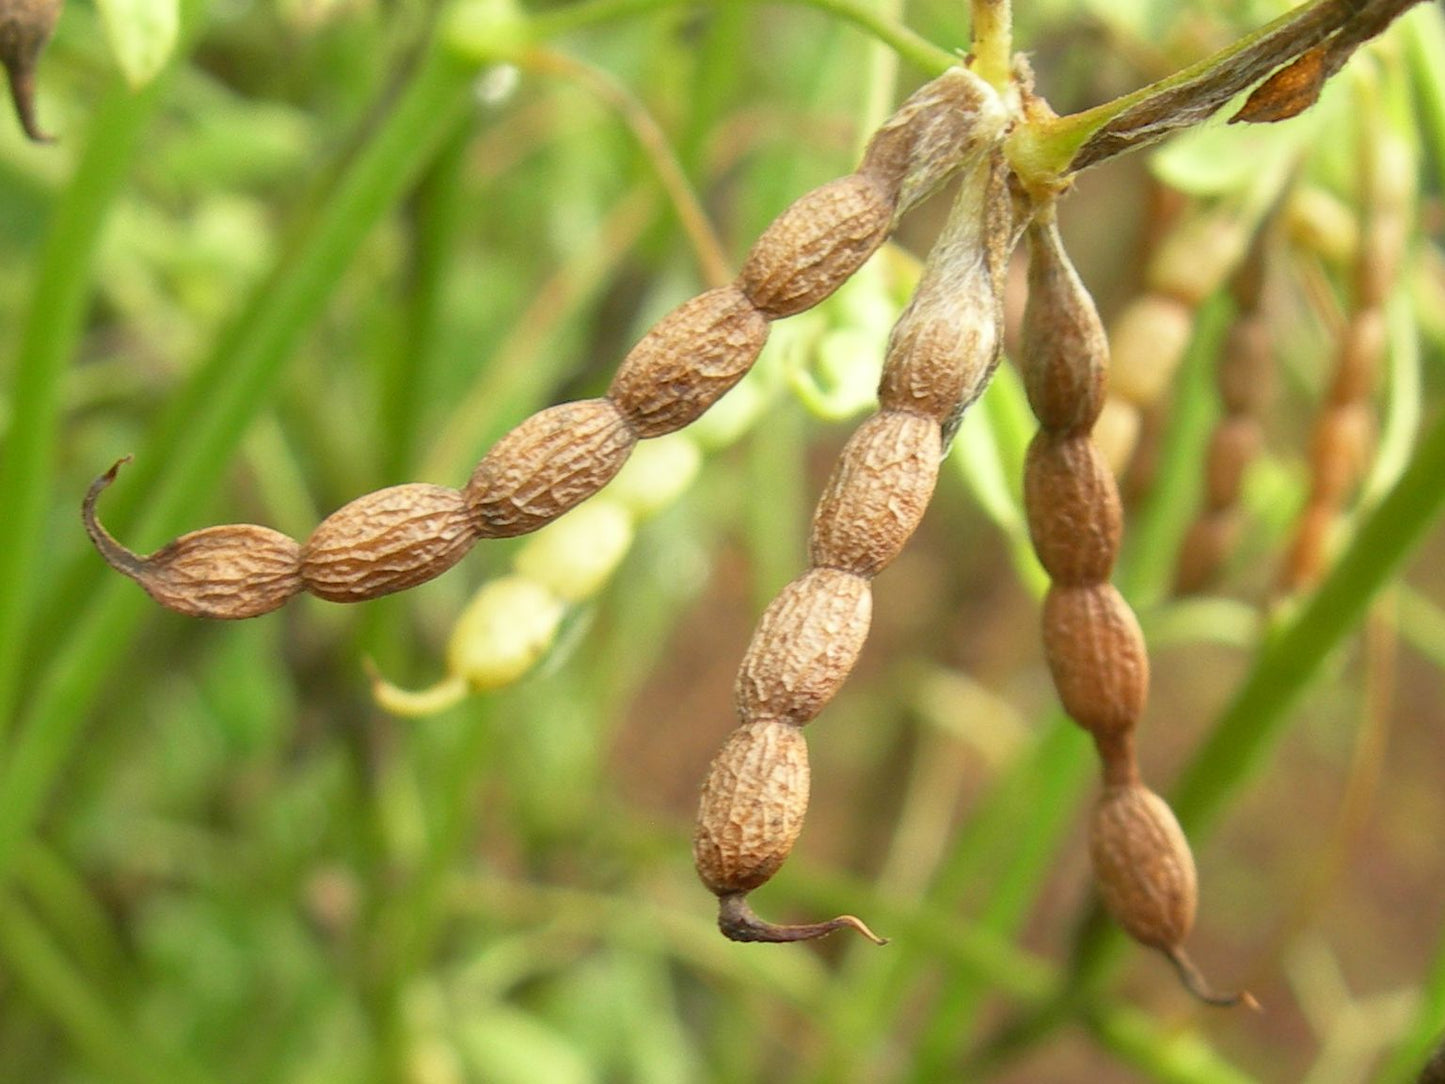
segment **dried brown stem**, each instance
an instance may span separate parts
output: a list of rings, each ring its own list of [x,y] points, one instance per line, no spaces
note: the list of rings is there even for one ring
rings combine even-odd
[[[1174,966],[1183,986],[1196,999],[1204,1004],[1215,1007],[1233,1007],[1242,1005],[1256,1012],[1263,1012],[1262,1007],[1255,997],[1246,990],[1228,994],[1220,994],[1213,991],[1199,970],[1181,946],[1163,950]]]
[[[758,917],[746,900],[745,894],[731,894],[719,898],[718,928],[730,940],[741,942],[785,943],[818,939],[839,930],[851,928],[877,945],[887,945],[887,940],[874,933],[863,921],[852,915],[842,915],[827,921],[817,923],[782,925],[771,923]]]

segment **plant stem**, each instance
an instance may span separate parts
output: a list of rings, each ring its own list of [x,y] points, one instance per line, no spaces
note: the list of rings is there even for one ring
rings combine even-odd
[[[776,2],[808,7],[837,16],[887,44],[901,56],[927,74],[935,76],[958,64],[958,58],[948,51],[941,49],[899,23],[881,16],[863,0],[776,0]],[[634,16],[658,9],[692,2],[692,0],[585,0],[570,7],[537,15],[530,23],[536,38],[548,39],[598,24]]]
[[[319,313],[369,229],[425,167],[467,107],[471,69],[433,45],[377,129],[341,176],[310,226],[245,308],[233,329],[179,395],[149,441],[133,475],[147,473],[146,504],[137,532],[154,538],[174,535],[217,483],[246,427],[269,397],[294,346]],[[97,565],[84,592],[87,605],[39,679],[11,756],[0,772],[0,886],[12,872],[17,849],[58,779],[105,682],[122,661],[143,615],[154,612],[132,584],[105,578]]]
[[[1011,16],[1011,0],[971,0],[972,14],[972,71],[1002,93],[1010,84],[1012,59]]]

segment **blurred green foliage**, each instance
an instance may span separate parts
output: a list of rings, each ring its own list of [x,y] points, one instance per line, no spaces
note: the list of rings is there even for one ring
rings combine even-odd
[[[1445,640],[1438,531],[1414,564],[1400,564],[1436,523],[1442,491],[1440,183],[1445,167],[1445,28],[1428,4],[1364,58],[1391,92],[1377,119],[1418,140],[1425,187],[1396,313],[1387,404],[1402,451],[1318,595],[1263,626],[1245,602],[1155,600],[1168,546],[1125,567],[1156,650],[1155,704],[1141,741],[1157,778],[1182,777],[1180,816],[1196,834],[1204,893],[1196,957],[1223,981],[1246,976],[1270,1016],[1199,1015],[1156,959],[1135,951],[1121,980],[1119,944],[1089,909],[1077,832],[1092,789],[1088,744],[1056,715],[1042,660],[1016,480],[1030,426],[1009,373],[969,418],[923,534],[880,583],[874,639],[850,688],[811,731],[815,808],[797,857],[763,896],[770,911],[857,910],[895,943],[780,948],[725,943],[687,854],[696,781],[730,724],[729,683],[759,605],[800,568],[810,502],[846,429],[783,393],[741,445],[711,458],[693,491],[645,527],[613,586],[576,616],[540,673],[426,722],[394,721],[369,702],[363,658],[416,685],[435,679],[450,625],[477,584],[507,567],[509,545],[489,543],[435,584],[352,610],[304,599],[253,623],[203,624],[161,611],[89,550],[77,514],[87,483],[122,453],[137,454],[103,509],[115,534],[142,551],[207,522],[254,520],[299,536],[354,495],[408,479],[457,484],[492,440],[541,405],[598,392],[632,340],[704,280],[651,158],[590,87],[479,55],[476,36],[521,15],[516,9],[294,0],[239,5],[187,0],[168,66],[138,91],[135,61],[112,57],[97,10],[72,3],[40,68],[40,115],[61,143],[40,149],[0,125],[0,1081],[555,1081],[958,1080],[965,1064],[1008,1080],[1409,1080],[1445,1019],[1440,699]],[[851,168],[862,138],[922,75],[843,16],[851,6],[901,34],[893,4],[615,4],[617,18],[580,25],[609,5],[529,4],[527,16],[568,32],[544,43],[614,76],[654,115],[733,260],[794,196]],[[1278,3],[1053,3],[1018,4],[1016,34],[1056,109],[1079,109],[1164,75],[1277,13]],[[1284,393],[1252,499],[1254,526],[1225,592],[1250,600],[1305,488],[1302,442],[1327,355],[1323,320],[1295,302],[1282,313]],[[1135,160],[1083,177],[1064,225],[1106,309],[1135,290],[1148,178]],[[1184,497],[1135,503],[1131,531],[1175,542],[1192,512],[1201,454],[1198,424],[1168,448],[1155,491]],[[941,50],[967,47],[966,5],[916,0],[907,24]],[[1209,132],[1210,155],[1177,151],[1162,171],[1176,184],[1218,185],[1233,132]],[[1210,418],[1206,319],[1172,410]],[[1327,156],[1300,168],[1350,203],[1350,172]],[[900,240],[921,255],[937,220],[925,207]],[[1343,273],[1328,264],[1298,275],[1339,293]],[[1294,148],[1287,127],[1250,138]]]

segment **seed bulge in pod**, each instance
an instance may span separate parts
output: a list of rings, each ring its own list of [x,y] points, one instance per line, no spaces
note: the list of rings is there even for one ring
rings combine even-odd
[[[1342,404],[1364,400],[1371,396],[1386,348],[1387,329],[1384,309],[1374,308],[1353,313],[1343,331],[1335,371],[1328,394],[1330,403]]]
[[[1130,732],[1142,716],[1148,696],[1149,664],[1143,636],[1133,611],[1110,583],[1087,586],[1051,586],[1043,606],[1043,637],[1046,659],[1063,707],[1070,717],[1104,744]]]
[[[1193,523],[1180,546],[1175,581],[1175,593],[1182,596],[1200,592],[1212,583],[1228,556],[1234,549],[1240,526],[1238,511],[1231,507],[1214,511],[1202,516]]]
[[[1166,951],[1177,948],[1187,937],[1194,923],[1197,895],[1196,869],[1188,843],[1167,803],[1143,785],[1106,787],[1095,809],[1090,828],[1090,853],[1097,887],[1106,909],[1132,938],[1145,945]]]
[[[1272,394],[1272,347],[1268,321],[1257,313],[1235,320],[1231,325],[1218,361],[1217,382],[1223,407],[1228,414],[1260,414]]]
[[[534,531],[597,492],[621,469],[638,438],[611,400],[592,399],[552,406],[525,420],[502,438],[476,466],[464,491],[480,537],[488,538],[512,537]]]
[[[781,867],[801,831],[809,797],[809,773],[806,743],[800,728],[778,719],[758,719],[734,730],[712,762],[702,791],[693,845],[694,860],[700,879],[716,895],[748,892],[766,882]]]
[[[816,717],[845,681],[865,643],[871,616],[871,592],[866,578],[829,568],[814,568],[787,585],[764,612],[742,662],[736,685],[737,706],[742,719],[779,718],[801,725]]]
[[[1245,471],[1258,456],[1263,443],[1263,434],[1259,421],[1250,415],[1233,415],[1222,420],[1211,436],[1206,462],[1206,501],[1209,507],[1220,508],[1234,506],[1239,500]]]
[[[1145,405],[1155,403],[1173,378],[1193,330],[1193,310],[1178,300],[1155,294],[1147,294],[1133,300],[1119,315],[1110,330],[1109,342],[1112,361],[1109,373],[1110,386],[1113,392],[1136,404]]]
[[[456,490],[423,482],[385,488],[353,500],[324,519],[303,546],[301,572],[306,589],[317,597],[336,602],[358,602],[400,591],[431,579],[448,570],[467,553],[477,538],[462,494]]]
[[[908,97],[871,138],[858,171],[874,179],[896,205],[895,218],[935,191],[948,176],[998,139],[1009,117],[999,95],[983,79],[962,67],[955,67],[923,86]]]
[[[950,438],[963,409],[981,394],[998,361],[1001,347],[1001,306],[988,259],[989,198],[994,175],[990,161],[980,161],[963,173],[947,222],[930,253],[917,289],[890,336],[878,394],[881,409],[913,412],[933,418],[944,428],[945,441]]]
[[[815,510],[810,543],[811,564],[872,577],[895,558],[925,513],[937,479],[942,450],[939,424],[935,420],[899,411],[887,411],[865,420],[845,446]]]
[[[660,436],[690,425],[743,377],[755,361],[767,339],[770,323],[735,285],[710,290],[676,308],[651,329],[624,359],[607,393],[641,438]]]
[[[1114,477],[1106,461],[1087,434],[1061,437],[1041,429],[1030,444],[1025,463],[1024,492],[1028,523],[1036,554],[1055,584],[1062,586],[1097,584],[1109,579],[1118,552],[1122,533],[1122,511]]]
[[[1361,401],[1344,405],[1328,407],[1317,420],[1311,441],[1312,500],[1340,507],[1365,472],[1374,441],[1375,421],[1369,404]]]
[[[1028,296],[1023,320],[1021,349],[1026,390],[1031,406],[1044,429],[1061,432],[1086,432],[1091,429],[1103,406],[1109,357],[1108,343],[1094,303],[1066,254],[1055,221],[1035,222],[1029,228]]]
[[[123,459],[92,484],[82,506],[82,517],[91,539],[110,566],[138,583],[159,605],[188,616],[228,619],[250,618],[274,610],[303,588],[299,572],[301,547],[290,537],[265,527],[247,524],[217,526],[187,534],[147,556],[138,556],[118,543],[100,524],[94,510],[99,494],[113,482]]]
[[[885,240],[890,228],[893,208],[882,191],[867,177],[854,173],[826,184],[800,197],[770,225],[750,250],[737,282],[749,299],[770,320],[802,312],[824,300],[852,275]]]

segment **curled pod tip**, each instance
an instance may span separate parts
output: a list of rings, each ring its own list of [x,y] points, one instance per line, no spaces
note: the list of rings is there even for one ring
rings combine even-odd
[[[120,467],[132,457],[122,458],[91,484],[82,505],[82,519],[93,544],[111,567],[138,583],[155,601],[166,608],[184,615],[232,620],[254,617],[274,610],[302,590],[300,544],[287,536],[269,528],[248,524],[222,525],[188,533],[149,555],[140,556],[119,543],[99,522],[95,509],[100,494],[113,483]]]
[[[851,928],[877,945],[886,945],[888,940],[877,935],[860,919],[852,915],[843,915],[819,923],[781,925],[768,922],[758,917],[746,900],[745,894],[739,893],[719,897],[719,929],[730,940],[741,942],[783,943],[818,939],[839,930]]]
[[[1243,990],[1227,994],[1216,993],[1209,985],[1190,957],[1182,948],[1176,947],[1163,950],[1173,966],[1182,984],[1188,993],[1201,1003],[1215,1007],[1227,1007],[1243,1006],[1255,1012],[1263,1012],[1263,1007],[1251,993]]]
[[[0,63],[5,67],[13,104],[25,134],[33,141],[39,143],[52,143],[54,138],[40,129],[35,113],[35,71],[39,58],[55,27],[61,8],[60,0],[0,0]]]

